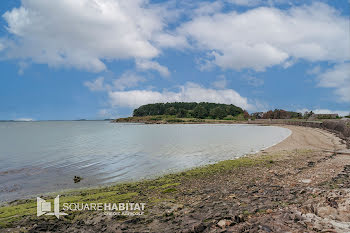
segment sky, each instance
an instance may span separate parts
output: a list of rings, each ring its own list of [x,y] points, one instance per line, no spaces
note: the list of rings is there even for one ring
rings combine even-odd
[[[130,116],[133,109],[144,104],[163,102],[209,102],[235,104],[251,113],[275,108],[303,112],[312,110],[317,113],[338,113],[346,116],[350,111],[350,0],[322,0],[318,1],[302,0],[221,0],[213,1],[167,0],[50,0],[1,0],[0,5],[0,68],[1,72],[0,95],[0,120],[43,120],[100,119]]]

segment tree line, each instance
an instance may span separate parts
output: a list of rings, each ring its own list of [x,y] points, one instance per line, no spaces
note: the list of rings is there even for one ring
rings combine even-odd
[[[234,117],[241,114],[248,118],[249,114],[241,108],[231,104],[222,104],[203,102],[199,103],[193,102],[176,102],[172,103],[161,103],[149,104],[141,106],[133,111],[133,116],[144,116],[167,115],[173,115],[180,118],[199,118],[203,119],[206,118],[219,119],[223,119],[227,117]]]
[[[222,104],[203,102],[199,103],[193,102],[174,102],[172,103],[159,103],[143,105],[133,111],[133,116],[137,117],[144,116],[149,116],[166,115],[175,116],[179,118],[221,119],[234,120],[236,116],[246,119],[291,119],[295,118],[300,119],[307,119],[314,114],[312,111],[303,113],[298,112],[288,111],[281,109],[270,110],[266,112],[260,112],[252,113],[251,115],[246,111],[241,108],[236,106],[232,104]]]
[[[251,116],[252,119],[291,119],[296,118],[300,119],[304,117],[303,116],[302,114],[298,112],[288,111],[281,109],[275,109],[274,111],[270,110],[266,112],[262,112],[252,113]],[[305,113],[308,114],[310,113]]]

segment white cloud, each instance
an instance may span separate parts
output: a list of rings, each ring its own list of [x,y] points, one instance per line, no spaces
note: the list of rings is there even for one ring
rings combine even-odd
[[[259,5],[263,3],[261,0],[225,0],[228,2],[236,5],[245,6],[254,6]]]
[[[170,76],[170,73],[167,67],[160,65],[158,62],[146,60],[137,60],[136,63],[136,67],[140,70],[154,70],[159,72],[161,76],[167,77]]]
[[[154,35],[154,36],[153,40],[156,45],[161,48],[170,48],[183,49],[189,47],[186,37],[181,35],[173,35],[169,33],[168,34],[162,33],[161,33]]]
[[[223,12],[223,2],[229,2],[244,6],[273,5],[281,0],[262,1],[258,0],[231,0],[197,3],[189,10],[179,9],[169,9],[170,3],[153,4],[146,0],[65,0],[57,1],[35,0],[22,0],[21,6],[6,12],[3,16],[8,25],[8,31],[14,40],[0,41],[0,50],[4,50],[7,58],[21,59],[56,67],[63,66],[98,72],[107,69],[105,61],[124,59],[136,59],[144,69],[153,69],[165,76],[169,76],[169,70],[153,60],[166,48],[184,49],[192,45],[207,53],[212,58],[205,58],[204,68],[214,64],[223,68],[240,70],[247,68],[263,71],[268,67],[280,64],[287,68],[300,58],[312,61],[331,61],[340,62],[349,59],[349,46],[348,19],[326,4],[318,3],[281,9],[272,7],[260,7],[241,12]],[[179,16],[183,10],[191,20],[181,24]],[[171,30],[172,24],[181,25],[175,30]]]
[[[88,81],[84,82],[84,85],[90,89],[90,91],[96,92],[99,91],[105,91],[106,89],[105,85],[104,84],[104,77],[98,77],[96,80],[92,81]]]
[[[350,59],[350,51],[348,27],[348,18],[339,14],[335,9],[325,4],[319,3],[313,3],[312,5],[291,7],[286,10],[270,7],[260,7],[240,13],[234,11],[225,13],[219,12],[215,14],[194,17],[190,22],[185,23],[179,27],[178,32],[194,41],[194,45],[201,50],[209,51],[213,57],[208,61],[225,69],[233,69],[240,70],[245,68],[249,68],[258,71],[263,71],[268,67],[279,65],[289,66],[291,61],[299,59],[304,59],[312,62],[319,61],[330,61],[341,62]]]
[[[138,86],[141,82],[145,82],[146,80],[145,78],[131,71],[126,71],[128,72],[123,73],[120,77],[109,82],[106,82],[104,77],[99,77],[96,79],[92,81],[88,81],[84,82],[84,86],[88,87],[90,91],[96,92],[101,91],[108,91],[117,90],[122,91],[128,88],[130,88]]]
[[[153,5],[146,0],[73,0],[50,1],[44,0],[22,0],[21,6],[5,13],[3,16],[7,23],[8,32],[16,38],[7,48],[7,58],[31,59],[36,63],[48,64],[50,66],[61,66],[72,67],[97,72],[107,69],[104,60],[138,58],[147,59],[156,57],[161,51],[153,45],[154,37],[167,37],[163,30],[166,25],[166,9],[159,4]]]
[[[318,64],[318,66],[316,66],[311,69],[307,70],[307,74],[312,75],[319,74],[321,72],[321,68]]]
[[[331,69],[329,69],[324,72],[318,76],[319,84],[318,84],[320,87],[335,88],[335,93],[340,99],[338,100],[345,102],[350,102],[350,63],[345,63],[336,65]]]
[[[220,1],[216,1],[214,2],[199,2],[198,6],[191,12],[191,14],[197,16],[206,15],[210,15],[215,13],[219,11],[223,8],[223,3]]]
[[[34,119],[30,118],[17,118],[19,119],[15,119],[15,121],[23,121],[27,122],[34,121]]]
[[[178,92],[174,92],[165,90],[161,92],[148,90],[141,90],[119,91],[110,91],[109,94],[110,102],[113,107],[119,106],[120,107],[127,107],[134,108],[146,104],[164,102],[207,102],[220,103],[233,104],[248,110],[253,110],[256,108],[254,106],[248,103],[248,99],[242,96],[233,89],[227,89],[221,90],[209,89],[205,88],[193,83],[188,83],[180,88]]]
[[[292,58],[292,59],[287,60],[282,64],[283,68],[287,69],[288,68],[294,65],[297,61],[297,60]]]
[[[146,80],[145,78],[136,74],[132,72],[126,72],[122,74],[121,77],[113,81],[113,88],[116,90],[125,90],[125,89],[138,86],[140,82],[145,82]]]
[[[19,75],[23,75],[25,70],[28,68],[29,64],[27,62],[21,61],[18,63],[19,68],[18,73]]]
[[[349,111],[339,110],[320,109],[315,109],[311,111],[315,113],[316,114],[339,114],[341,116],[346,116],[350,114],[350,109]],[[310,112],[311,110],[304,108],[305,109],[300,109],[296,111],[298,112],[304,113],[306,112]]]

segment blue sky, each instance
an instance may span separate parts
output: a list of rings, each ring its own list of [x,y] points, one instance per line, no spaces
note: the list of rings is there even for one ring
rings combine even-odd
[[[327,1],[249,0],[192,1],[100,0],[53,1],[35,0],[10,1],[6,0],[0,2],[0,64],[1,74],[0,97],[0,119],[32,119],[36,120],[99,119],[131,115],[132,109],[146,103],[184,101],[232,103],[252,112],[279,108],[298,111],[335,112],[346,114],[350,112],[350,59],[349,4],[348,0]]]

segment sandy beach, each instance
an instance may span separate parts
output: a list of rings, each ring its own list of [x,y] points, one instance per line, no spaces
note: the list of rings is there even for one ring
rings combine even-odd
[[[329,132],[320,129],[295,126],[282,126],[291,130],[292,134],[282,142],[259,153],[234,160],[230,160],[180,173],[168,175],[154,180],[113,186],[106,188],[87,191],[79,191],[62,196],[65,201],[82,197],[82,192],[87,201],[98,194],[101,200],[107,195],[109,200],[118,201],[142,202],[147,203],[145,215],[129,217],[115,216],[102,216],[93,212],[87,212],[69,213],[68,217],[58,220],[52,217],[39,218],[35,216],[35,202],[26,201],[13,203],[9,206],[0,208],[0,221],[5,222],[3,230],[9,232],[18,232],[22,231],[35,232],[41,231],[50,232],[235,232],[350,232],[350,155],[327,152],[341,150],[346,148],[341,139]],[[22,210],[20,215],[17,210]]]
[[[289,128],[292,132],[290,136],[280,143],[264,151],[269,152],[274,152],[284,150],[306,149],[319,150],[336,150],[345,149],[345,145],[341,143],[341,139],[340,139],[333,134],[327,131],[321,129],[315,128],[310,128],[298,126],[286,125],[285,125],[279,127]]]

